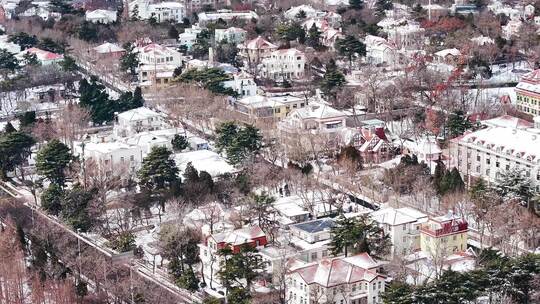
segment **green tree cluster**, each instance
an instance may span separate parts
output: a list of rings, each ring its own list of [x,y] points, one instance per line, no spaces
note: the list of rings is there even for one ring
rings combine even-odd
[[[282,41],[286,43],[287,46],[290,46],[290,41],[297,41],[303,45],[306,41],[306,32],[300,24],[296,23],[281,23],[276,27],[275,32],[276,36]]]
[[[224,81],[230,80],[230,77],[222,70],[218,68],[206,68],[201,70],[197,69],[192,69],[188,70],[183,73],[178,77],[178,81],[188,83],[194,83],[201,87],[205,88],[212,92],[217,94],[233,96],[237,96],[236,92],[230,88],[226,88],[222,85]]]
[[[472,124],[465,115],[464,111],[458,110],[450,114],[446,122],[446,127],[448,134],[450,138],[454,138],[463,134],[468,129],[472,128]]]
[[[351,252],[352,254],[365,252],[376,257],[382,257],[388,254],[391,247],[391,242],[388,234],[385,234],[383,230],[377,224],[366,215],[352,218],[347,218],[342,215],[335,221],[334,225],[331,229],[332,240],[330,244],[330,248],[333,255],[337,255],[344,253],[347,257]]]
[[[6,128],[6,132],[0,135],[0,179],[6,179],[8,172],[14,171],[18,166],[22,166],[31,153],[31,147],[35,144],[35,140],[29,135],[25,133],[15,131],[11,125],[12,130]]]
[[[38,174],[49,180],[53,184],[57,184],[60,188],[64,188],[66,177],[66,172],[70,164],[74,159],[69,147],[68,147],[57,139],[53,139],[38,151],[36,158],[36,167]]]
[[[93,77],[88,82],[85,78],[79,82],[80,105],[88,109],[90,112],[93,122],[99,124],[112,121],[114,118],[115,112],[122,112],[143,106],[144,102],[141,90],[138,86],[133,93],[131,92],[124,93],[116,100],[111,100],[105,88],[105,86],[98,82],[97,78]]]
[[[366,45],[355,37],[351,35],[347,35],[342,39],[337,39],[335,43],[335,49],[341,56],[345,56],[349,61],[350,65],[352,65],[353,58],[358,57],[364,57],[366,54]]]
[[[435,170],[433,178],[433,183],[436,190],[439,195],[444,195],[448,193],[460,192],[464,191],[465,185],[459,172],[455,167],[451,170],[447,170],[444,164],[440,161],[438,161]]]
[[[189,143],[186,137],[182,135],[176,133],[171,141],[172,146],[175,152],[179,152],[189,147]]]
[[[217,139],[216,140],[216,146],[219,152],[225,152],[229,163],[236,165],[242,162],[256,153],[262,148],[262,137],[259,130],[251,125],[238,126],[234,121],[230,121],[220,124],[216,130]]]
[[[134,46],[130,43],[125,43],[123,46],[124,50],[125,48],[125,52],[120,58],[120,69],[125,72],[129,72],[132,76],[137,74],[136,70],[140,64],[138,54],[135,50]]]
[[[479,262],[478,268],[472,271],[464,272],[458,272],[450,270],[445,271],[438,279],[433,282],[418,286],[412,286],[402,282],[395,281],[387,287],[382,295],[383,303],[388,304],[426,304],[439,303],[456,304],[477,303],[478,297],[485,297],[494,303],[501,303],[496,300],[509,297],[513,303],[533,303],[532,295],[535,291],[534,281],[539,279],[540,271],[540,254],[529,254],[513,258],[505,257],[490,249],[482,251],[478,258]]]
[[[165,147],[159,147],[155,146],[147,156],[143,160],[141,168],[138,172],[139,182],[140,186],[145,190],[153,193],[170,190],[177,186],[180,181],[178,174],[179,171],[173,158],[172,157],[172,152]]]
[[[332,100],[335,100],[340,89],[344,86],[346,82],[345,77],[337,68],[332,58],[326,66],[326,70],[322,80],[320,84],[321,90],[325,96]]]

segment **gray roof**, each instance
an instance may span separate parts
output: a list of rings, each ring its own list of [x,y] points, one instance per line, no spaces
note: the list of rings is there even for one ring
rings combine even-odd
[[[300,223],[291,226],[294,228],[305,231],[309,233],[315,233],[323,231],[332,228],[334,225],[334,220],[330,218],[321,218],[323,219],[319,219]]]

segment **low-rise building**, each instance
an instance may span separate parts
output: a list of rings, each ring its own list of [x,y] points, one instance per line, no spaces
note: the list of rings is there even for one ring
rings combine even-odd
[[[297,249],[297,258],[305,262],[315,262],[328,257],[330,253],[329,245],[331,241],[331,236],[330,231],[335,223],[333,219],[329,218],[323,218],[299,223],[289,226],[291,237],[291,246]]]
[[[174,1],[165,2],[153,3],[149,0],[135,0],[129,3],[129,8],[130,16],[137,14],[138,17],[145,20],[152,18],[154,18],[157,22],[172,21],[179,23],[183,22],[183,20],[186,16],[186,10],[185,5],[179,2],[172,2]]]
[[[447,215],[431,218],[420,226],[420,246],[421,250],[433,258],[445,258],[455,253],[462,252],[467,249],[467,240],[468,224],[464,219],[450,212]]]
[[[60,54],[58,54],[44,50],[34,47],[32,47],[21,52],[16,56],[20,59],[24,58],[22,57],[27,53],[36,55],[36,57],[42,66],[43,65],[57,64],[64,60],[64,56]]]
[[[538,69],[526,74],[522,77],[520,82],[516,85],[515,91],[517,96],[516,100],[516,106],[518,110],[531,115],[540,115],[540,69]]]
[[[159,130],[166,126],[165,120],[165,115],[145,107],[135,108],[121,113],[117,115],[117,119],[114,128],[114,134],[119,137],[126,137],[145,131]]]
[[[225,42],[235,44],[240,44],[247,40],[247,31],[243,29],[235,27],[229,27],[231,28],[223,29],[215,29],[215,41],[219,43],[221,42]]]
[[[85,14],[85,20],[92,23],[98,23],[107,24],[116,22],[117,18],[117,12],[113,10],[96,9],[98,10],[88,11]]]
[[[383,229],[385,233],[389,235],[392,243],[391,256],[404,256],[420,250],[420,226],[428,220],[427,215],[414,209],[407,207],[397,209],[390,207],[378,210],[370,214],[371,218],[377,222]]]
[[[347,115],[340,111],[335,109],[328,105],[318,102],[311,102],[308,106],[292,111],[279,125],[280,130],[285,131],[291,131],[300,132],[304,131],[322,133],[332,133],[341,131],[345,127]]]
[[[396,63],[398,57],[396,47],[385,39],[381,37],[370,35],[365,36],[366,54],[366,61],[373,64],[387,64],[391,65]]]
[[[234,253],[238,253],[243,246],[251,246],[255,248],[262,249],[268,242],[265,234],[259,226],[251,226],[231,231],[227,231],[213,234],[207,237],[203,243],[199,245],[200,251],[199,256],[203,267],[202,276],[203,274],[207,283],[211,288],[217,289],[221,282],[217,274],[220,268],[222,258],[218,253],[220,249],[229,248]]]
[[[281,81],[289,79],[300,79],[304,77],[305,63],[306,59],[304,53],[294,48],[289,49],[285,49],[273,51],[267,58],[263,59],[262,63],[263,67],[261,71],[261,75],[266,78],[269,78],[277,81]]]
[[[303,98],[288,95],[280,96],[272,96],[268,97],[266,96],[257,95],[253,96],[249,96],[236,100],[232,101],[232,108],[239,112],[248,115],[251,119],[264,118],[268,118],[283,119],[292,111],[306,106],[306,100]]]
[[[264,58],[268,57],[274,51],[278,49],[278,46],[266,40],[260,36],[249,41],[245,41],[244,43],[238,45],[239,55],[243,57],[250,63],[258,63]]]
[[[233,80],[224,81],[223,84],[224,87],[233,89],[240,97],[255,96],[257,93],[257,85],[255,82],[253,77],[249,74],[243,71],[233,74]]]
[[[136,48],[136,52],[138,53],[140,65],[145,65],[154,66],[163,65],[168,65],[181,66],[183,58],[182,54],[175,50],[169,47],[154,43],[149,44],[141,47]]]
[[[93,48],[93,50],[97,56],[98,59],[118,59],[126,52],[124,51],[126,50],[114,43],[105,42],[105,43]]]
[[[79,155],[86,161],[94,161],[98,167],[104,170],[105,174],[111,174],[114,172],[120,174],[135,174],[140,168],[142,162],[143,156],[142,150],[139,146],[126,144],[121,142],[88,142],[88,143],[75,144],[75,152]]]
[[[363,304],[372,304],[381,303],[380,295],[385,289],[385,284],[386,276],[379,272],[380,265],[366,253],[362,253],[351,257],[338,257],[304,265],[293,268],[287,276],[286,293],[287,303],[295,304],[318,303],[340,303]]]
[[[178,41],[179,39],[179,44],[186,47],[188,49],[186,50],[191,50],[192,47],[195,43],[197,39],[197,35],[203,31],[203,28],[202,28],[197,25],[192,25],[192,27],[190,28],[186,28],[184,32],[180,34],[179,33]]]
[[[209,23],[218,21],[220,19],[226,22],[233,20],[239,20],[250,21],[253,19],[258,19],[258,15],[253,11],[239,11],[223,10],[219,10],[215,12],[202,12],[198,14],[198,19],[200,26],[204,26]]]

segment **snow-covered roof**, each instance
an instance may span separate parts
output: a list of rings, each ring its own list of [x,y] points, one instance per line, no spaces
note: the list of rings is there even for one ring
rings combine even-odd
[[[273,207],[281,214],[286,217],[293,217],[301,215],[306,215],[310,213],[303,208],[302,208],[298,202],[298,199],[291,196],[279,198],[273,203]]]
[[[449,55],[454,56],[460,56],[461,54],[461,53],[458,49],[454,48],[450,49],[446,49],[436,52],[435,55],[439,57],[445,57]]]
[[[369,214],[375,221],[393,226],[416,222],[420,220],[427,220],[427,215],[415,210],[411,208],[403,208],[397,209],[391,207],[387,208],[381,209]]]
[[[196,151],[193,151],[181,153],[177,153],[174,157],[177,165],[183,172],[190,161],[194,167],[199,171],[205,171],[209,173],[212,177],[216,177],[228,173],[233,173],[237,171],[234,167],[229,164],[223,157],[216,153],[212,151],[206,150],[200,150]]]
[[[162,117],[165,115],[161,113],[159,113],[146,107],[141,107],[133,109],[118,114],[118,120],[135,121],[149,119],[149,118]]]
[[[116,44],[107,42],[104,43],[94,48],[93,48],[97,53],[102,54],[113,53],[126,51],[124,49]]]
[[[151,43],[143,47],[137,49],[138,52],[142,54],[146,54],[154,56],[163,56],[177,54],[178,52],[171,48],[154,43]]]
[[[270,107],[272,108],[289,104],[302,101],[303,99],[298,97],[292,96],[272,96],[268,97],[266,96],[257,95],[253,96],[247,96],[237,101],[237,103],[252,108],[263,108]]]
[[[120,150],[135,150],[139,149],[139,147],[131,145],[121,142],[101,142],[97,143],[91,142],[89,142],[85,144],[85,152],[94,152],[102,154],[110,154]]]
[[[314,220],[291,225],[291,229],[295,229],[304,231],[304,232],[312,234],[313,233],[318,233],[324,231],[329,231],[335,224],[334,220],[331,218],[321,218],[323,219],[318,219]]]
[[[96,19],[107,19],[113,21],[115,21],[117,17],[117,13],[116,11],[100,9],[96,9],[98,10],[91,11],[87,11],[85,15],[86,19],[91,19],[89,20]]]
[[[313,6],[306,4],[301,5],[292,7],[286,11],[284,13],[285,18],[286,18],[290,20],[297,18],[296,17],[300,12],[301,11],[305,12],[307,17],[314,15],[317,10],[312,7]]]
[[[536,94],[540,94],[540,69],[537,69],[522,76],[521,80],[516,87],[517,91],[521,90],[534,93]]]
[[[19,56],[22,56],[27,53],[35,54],[38,60],[43,62],[59,60],[63,58],[63,55],[54,53],[37,48],[33,47],[19,53]]]
[[[494,40],[491,38],[484,36],[480,36],[472,38],[471,37],[471,41],[472,41],[478,45],[482,46],[485,45],[490,44],[494,44]]]
[[[221,10],[216,12],[202,12],[198,14],[198,18],[200,22],[212,21],[213,20],[223,19],[225,20],[234,18],[243,19],[258,19],[258,15],[253,11],[235,11],[225,10]]]
[[[540,164],[540,130],[536,129],[519,129],[503,127],[487,127],[487,128],[466,134],[456,139],[459,142],[464,143],[473,144],[486,149],[509,155],[536,163]]]
[[[335,109],[328,105],[316,102],[312,102],[306,107],[298,109],[294,111],[297,115],[304,119],[318,119],[337,118],[341,118],[347,115],[336,109]]]
[[[239,48],[242,48],[251,50],[272,49],[276,49],[279,47],[278,46],[266,40],[260,36],[256,38],[246,42],[243,44],[239,45]]]
[[[414,154],[437,154],[442,153],[442,151],[435,139],[426,137],[422,137],[415,140],[405,140],[403,144],[406,148],[410,150]]]
[[[484,125],[493,127],[516,128],[532,128],[533,124],[526,120],[508,115],[505,115],[501,116],[486,120],[480,122]]]
[[[299,274],[306,284],[312,284],[314,283],[324,287],[331,287],[345,284],[349,284],[363,281],[370,282],[379,277],[384,278],[384,276],[366,267],[366,266],[377,265],[367,253],[363,253],[355,256],[345,258],[341,257],[329,259],[325,259],[319,262],[306,265],[306,266],[295,269],[292,272]]]
[[[21,51],[21,47],[18,44],[14,43],[8,41],[9,36],[7,35],[0,35],[0,49],[3,49],[13,54],[16,54],[20,52]]]
[[[240,245],[245,244],[252,241],[253,239],[263,237],[265,236],[265,234],[260,227],[255,225],[255,226],[244,227],[236,230],[214,234],[211,237],[218,243],[226,243],[230,245]]]

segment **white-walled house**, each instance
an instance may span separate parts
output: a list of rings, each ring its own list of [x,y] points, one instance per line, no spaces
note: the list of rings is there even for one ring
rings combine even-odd
[[[253,96],[257,95],[257,85],[255,82],[253,77],[249,74],[243,71],[233,74],[233,80],[223,81],[223,86],[226,88],[232,88],[236,92],[237,92],[240,97]]]
[[[262,61],[263,67],[261,73],[263,77],[279,81],[287,79],[300,79],[304,77],[304,73],[306,60],[304,53],[294,48],[289,49],[285,49],[273,51],[270,55]]]
[[[347,115],[340,111],[335,109],[328,105],[317,102],[313,102],[305,107],[297,109],[291,112],[289,116],[282,121],[280,123],[278,127],[283,131],[305,131],[327,133],[339,132],[341,130],[345,127]]]
[[[233,20],[241,20],[250,21],[253,19],[258,19],[258,15],[253,11],[233,11],[223,9],[225,10],[220,10],[213,12],[202,12],[198,14],[198,20],[201,26],[203,26],[211,22],[215,22],[220,19],[226,22]]]
[[[239,55],[247,59],[251,63],[258,63],[264,58],[268,57],[274,51],[278,49],[278,46],[268,41],[260,36],[257,37],[257,38],[250,40],[238,45]]]
[[[117,18],[117,12],[113,10],[96,9],[98,10],[88,11],[85,14],[85,20],[92,23],[98,23],[107,24],[116,22]]]
[[[390,65],[396,63],[398,60],[398,56],[397,51],[395,45],[391,44],[385,39],[381,37],[370,35],[365,36],[366,54],[366,61],[373,64],[381,64],[385,63]]]
[[[247,31],[243,29],[235,27],[229,27],[231,28],[223,29],[215,29],[215,41],[218,43],[225,41],[228,43],[237,44],[243,43],[247,38]]]
[[[112,174],[112,172],[119,174],[135,174],[140,168],[142,162],[143,156],[141,148],[135,145],[131,145],[121,142],[87,142],[83,144],[81,143],[74,144],[75,153],[81,156],[84,160],[88,161],[93,160],[99,166],[105,169],[105,174]]]
[[[180,34],[179,35],[178,39],[180,45],[185,46],[190,51],[194,43],[195,44],[197,37],[198,34],[202,32],[203,28],[199,27],[196,23],[196,25],[192,25],[191,28],[186,28],[184,32]]]
[[[161,65],[168,65],[181,66],[183,57],[181,53],[169,47],[154,43],[152,43],[141,47],[139,47],[135,50],[138,52],[139,60],[141,65],[148,65],[152,66]]]
[[[175,2],[171,1],[166,2],[152,3],[148,0],[136,0],[129,3],[129,8],[130,16],[138,12],[138,17],[145,20],[152,18],[155,18],[157,22],[170,21],[174,21],[179,23],[184,21],[183,20],[186,16],[186,10],[185,5],[179,2]]]
[[[366,252],[358,255],[347,257],[338,257],[304,265],[293,268],[286,276],[286,291],[287,303],[293,304],[330,303],[369,304],[374,304],[383,302],[379,295],[385,290],[385,284],[386,276],[379,272],[380,264],[374,261]]]
[[[427,215],[414,209],[407,207],[397,209],[390,207],[371,212],[370,217],[382,227],[385,233],[389,234],[392,243],[391,254],[393,256],[404,256],[420,250],[420,230],[421,224],[426,222],[429,219]]]
[[[329,245],[331,238],[330,230],[334,225],[334,220],[330,218],[323,218],[290,225],[291,245],[297,249],[297,258],[305,262],[314,262],[328,257],[330,252]]]
[[[164,120],[165,115],[145,107],[138,108],[123,112],[118,114],[116,123],[114,127],[114,134],[119,137],[126,137],[145,131],[152,131],[161,129],[167,125]]]

